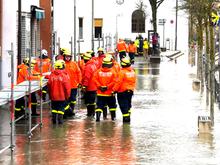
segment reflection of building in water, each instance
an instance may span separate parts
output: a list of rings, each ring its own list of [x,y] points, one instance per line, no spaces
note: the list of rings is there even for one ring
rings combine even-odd
[[[138,64],[137,68],[134,68],[135,72],[137,76],[136,89],[146,89],[147,84],[147,80],[146,76],[147,77],[149,73],[149,68],[147,63],[138,63]]]
[[[136,157],[134,151],[134,146],[132,138],[130,131],[130,126],[129,124],[117,125],[117,123],[107,121],[96,125],[96,129],[95,134],[96,132],[96,137],[95,141],[99,141],[98,142],[99,153],[95,156],[97,156],[97,162],[99,162],[103,164],[135,164],[136,160]]]

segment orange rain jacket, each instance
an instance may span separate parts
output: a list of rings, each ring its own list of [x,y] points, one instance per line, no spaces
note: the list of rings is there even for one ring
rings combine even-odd
[[[94,73],[97,69],[97,67],[94,61],[94,60],[91,59],[91,60],[86,63],[85,64],[84,73],[83,71],[82,80],[82,86],[85,86],[87,91],[95,91],[97,90],[97,86],[95,84],[93,80],[93,75]]]
[[[116,73],[120,73],[119,72],[121,68],[119,63],[115,60],[111,61],[113,62],[113,68],[115,69]]]
[[[82,74],[84,72],[85,64],[84,60],[82,58],[79,62],[78,60],[78,65],[81,71]]]
[[[118,82],[115,87],[118,93],[119,91],[119,93],[122,92],[129,90],[130,90],[134,91],[136,83],[136,75],[132,67],[129,67],[125,68],[121,68],[120,72],[119,73],[119,78]]]
[[[93,57],[92,60],[95,60],[96,66],[97,64],[97,69],[101,68],[102,66],[103,57],[104,59],[106,55],[105,54],[101,54],[103,55],[99,55],[98,57]]]
[[[120,52],[128,50],[127,49],[126,43],[123,41],[119,41],[117,44],[117,51]]]
[[[54,70],[49,77],[48,83],[47,83],[49,91],[50,99],[53,101],[62,101],[67,100],[70,96],[71,89],[70,86],[70,78],[66,71],[64,70]]]
[[[115,85],[117,82],[117,75],[116,71],[112,68],[101,68],[95,72],[93,80],[95,83],[98,89],[97,90],[97,96],[111,96],[113,91],[115,91],[114,88],[115,90]],[[100,89],[101,86],[106,86],[107,88],[107,90],[103,92]]]
[[[127,52],[132,53],[137,53],[137,46],[136,48],[135,44],[129,44],[127,50]]]
[[[19,69],[17,81],[17,85],[18,84],[24,81],[29,80],[40,80],[40,76],[39,72],[34,71],[36,70],[31,70],[31,75],[29,75],[29,67],[28,66],[21,69]]]
[[[42,73],[50,72],[51,70],[51,60],[48,58],[44,59],[42,59]],[[40,73],[40,71],[41,59],[39,58],[35,60],[37,61],[35,62],[37,62],[35,66],[35,70]]]
[[[77,64],[76,62],[72,61],[67,61],[65,62],[66,66],[65,69],[69,76],[70,77],[71,89],[74,88],[78,88],[78,85],[81,84],[82,76],[80,69]]]

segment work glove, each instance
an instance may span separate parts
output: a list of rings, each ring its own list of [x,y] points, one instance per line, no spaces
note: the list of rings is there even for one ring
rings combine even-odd
[[[100,92],[104,92],[109,88],[107,86],[101,86],[98,88],[102,91]]]

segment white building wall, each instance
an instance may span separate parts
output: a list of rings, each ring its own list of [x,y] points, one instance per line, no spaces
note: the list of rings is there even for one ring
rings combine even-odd
[[[15,55],[14,61],[14,65],[15,69],[14,73],[18,73],[17,72],[16,70],[17,62],[17,19],[18,1],[10,0],[3,0],[3,13],[2,11],[3,17],[3,26],[2,31],[3,29],[2,36],[2,51],[1,68],[0,73],[1,71],[1,81],[0,79],[1,88],[5,87],[10,85],[11,80],[9,76],[8,75],[11,71],[11,57],[8,53],[8,50],[11,50],[11,43],[13,43],[14,57]],[[22,1],[22,11],[30,12],[30,5],[39,5],[39,4],[38,0],[25,0],[27,1]],[[15,80],[16,78],[16,74],[15,75]]]

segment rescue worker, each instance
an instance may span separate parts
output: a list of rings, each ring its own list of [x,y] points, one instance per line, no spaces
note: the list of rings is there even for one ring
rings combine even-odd
[[[116,83],[117,97],[118,103],[123,116],[123,122],[128,123],[130,122],[130,118],[132,103],[132,98],[134,91],[136,83],[136,75],[133,68],[131,67],[131,63],[129,59],[127,58],[123,58],[121,61],[121,66],[122,68],[119,73],[119,79],[117,85]]]
[[[65,48],[61,48],[59,49],[59,53],[55,58],[55,60],[63,60],[64,59],[63,54],[67,49]]]
[[[49,57],[48,58],[48,53],[46,49],[42,49],[41,52],[41,56],[38,56],[40,57],[36,59],[36,63],[37,62],[35,66],[35,70],[40,73],[45,74],[43,73],[47,73],[51,71],[51,61]],[[42,100],[45,101],[46,101],[47,90],[47,86],[46,86],[42,88]]]
[[[48,85],[50,99],[51,99],[52,118],[53,125],[54,124],[58,123],[59,124],[63,124],[63,116],[65,111],[66,101],[69,99],[71,90],[70,85],[70,78],[66,71],[64,70],[65,66],[65,62],[62,60],[56,60],[54,64],[54,69],[49,77],[47,85]]]
[[[147,60],[148,55],[149,43],[147,39],[148,38],[145,38],[143,44],[144,56]]]
[[[106,56],[103,60],[101,68],[95,72],[94,77],[94,81],[97,87],[97,103],[96,101],[97,107],[95,111],[96,113],[96,121],[99,122],[100,120],[101,113],[102,113],[105,106],[107,105],[111,114],[111,119],[114,120],[115,120],[116,116],[116,100],[114,92],[114,87],[117,82],[117,75],[116,71],[112,68],[113,64],[111,59],[107,57]]]
[[[158,37],[159,37],[158,33],[154,32],[154,34],[152,36],[152,41],[153,51],[153,55],[157,53],[158,45]]]
[[[143,55],[143,39],[142,35],[139,35],[139,50],[138,55],[141,56]]]
[[[134,42],[135,45],[137,49],[137,56],[139,53],[139,38],[137,36]]]
[[[17,100],[16,99],[15,108],[15,117],[16,119],[25,114],[25,100],[23,96],[22,98],[21,98]],[[20,70],[25,69],[23,70],[28,69],[28,58],[24,58],[26,59],[23,59],[23,63],[19,65],[18,64],[17,71],[18,73],[17,74],[19,78],[19,74]],[[19,83],[19,81],[17,81],[17,84],[21,83],[22,82],[21,79]]]
[[[31,58],[30,75],[29,72],[29,58],[26,62],[27,67],[22,67],[24,68],[20,69],[19,70],[17,81],[17,84],[21,83],[25,81],[40,80],[40,73],[36,72],[34,69],[34,68],[36,64],[36,60],[32,59]],[[39,116],[39,115],[36,111],[37,106],[37,102],[36,93],[34,92],[32,93],[31,94],[31,102],[28,103],[31,104],[31,108],[32,114],[30,115],[35,116]],[[15,118],[17,118],[24,114],[24,106],[20,104],[17,104],[15,107]]]
[[[77,88],[80,86],[82,78],[82,75],[80,69],[77,64],[76,62],[72,61],[72,56],[69,50],[67,49],[66,49],[63,54],[64,59],[65,63],[65,69],[66,71],[69,75],[70,76],[71,90],[70,98],[69,98],[67,106],[65,108],[65,117],[64,115],[65,119],[67,116],[71,117],[75,115],[74,108],[75,108],[77,92]]]
[[[120,66],[120,65],[116,60],[114,52],[108,52],[106,55],[106,57],[108,57],[112,60],[113,64],[113,67],[117,73],[119,72],[121,67]]]
[[[113,71],[114,69],[116,73],[119,73],[120,69],[120,65],[118,63],[115,59],[115,55],[114,52],[109,52],[106,54],[106,58],[110,58],[113,64],[112,69],[113,67]],[[106,120],[107,120],[107,117],[108,107],[106,104],[105,107],[103,109],[103,119]]]
[[[82,74],[85,66],[84,58],[83,60],[84,53],[80,53],[80,60],[78,61],[78,65],[81,71]]]
[[[105,58],[104,49],[100,47],[99,49],[98,47],[98,52],[97,50],[98,56],[93,58],[96,62],[98,70],[100,67],[101,69],[103,58]]]
[[[94,73],[97,69],[97,67],[92,59],[92,58],[91,54],[87,53],[85,53],[83,57],[84,58],[85,66],[84,71],[82,75],[82,89],[84,92],[85,103],[87,108],[87,116],[90,117],[94,117],[95,113],[95,108],[96,104],[95,102],[96,98],[96,94],[97,88],[93,80],[93,75]]]
[[[127,48],[126,44],[124,40],[120,38],[117,44],[117,48],[116,46],[117,51],[119,54],[120,61],[123,57],[126,57],[126,52]]]
[[[134,41],[130,41],[129,45],[128,46],[128,51],[127,49],[128,53],[128,54],[130,58],[131,64],[134,64],[135,54],[137,54],[137,48],[134,43]]]

